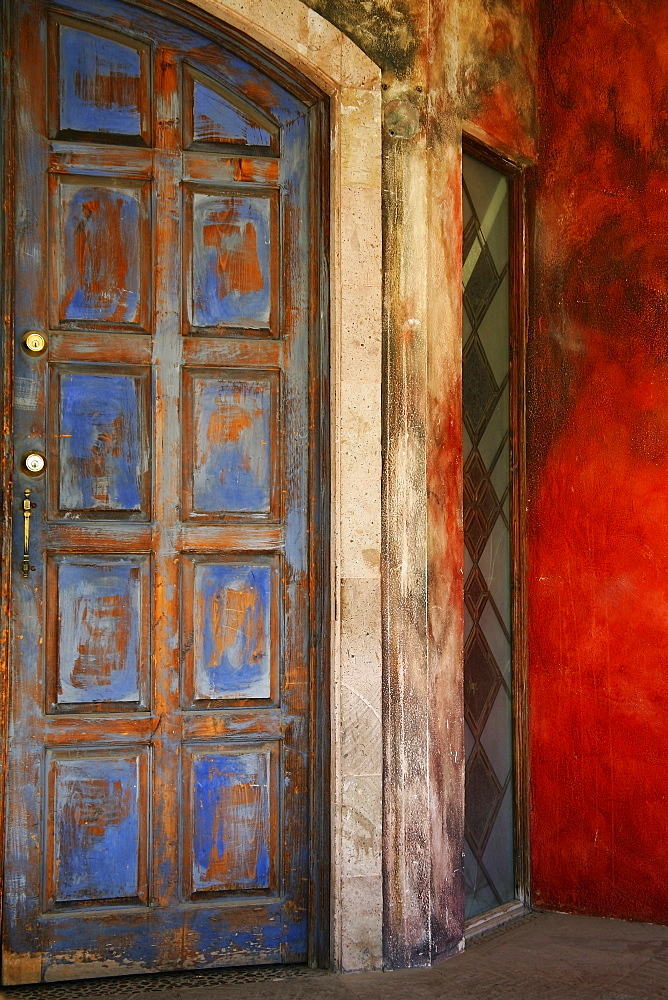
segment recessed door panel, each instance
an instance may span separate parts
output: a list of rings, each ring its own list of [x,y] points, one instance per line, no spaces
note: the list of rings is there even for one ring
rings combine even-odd
[[[184,372],[183,394],[186,423],[184,466],[185,514],[200,519],[214,516],[233,518],[277,517],[279,512],[278,486],[281,444],[277,429],[279,394],[278,374],[222,370],[218,373],[189,371]]]
[[[184,841],[184,870],[189,873],[186,890],[188,896],[195,897],[214,893],[253,892],[266,894],[275,891],[277,886],[277,861],[276,854],[278,814],[277,786],[278,776],[278,747],[228,747],[222,749],[188,748],[185,756],[189,809],[189,824]]]
[[[275,333],[278,307],[277,262],[279,258],[277,202],[275,192],[260,192],[245,196],[241,191],[189,188],[186,192],[187,233],[189,237],[186,281],[189,287],[187,323],[195,331],[239,334],[253,331]]]
[[[185,690],[188,704],[219,702],[221,707],[252,701],[275,702],[278,694],[278,671],[280,638],[279,621],[279,560],[275,557],[257,556],[244,559],[230,558],[225,561],[210,556],[184,559],[183,571],[184,624],[186,633]]]
[[[136,904],[147,903],[147,858],[148,748],[135,749],[88,752],[65,751],[47,754],[47,848],[46,909],[55,909],[74,906]]]
[[[262,155],[278,153],[278,140],[279,130],[276,123],[258,109],[242,99],[239,94],[231,91],[217,81],[188,67],[184,76],[184,102],[186,110],[184,122],[184,145],[202,149],[219,147],[222,143],[229,147],[255,147],[252,152]]]
[[[326,509],[320,466],[322,332],[313,325],[318,314],[315,207],[318,203],[317,96],[239,43],[171,7],[170,21],[158,16],[156,3],[127,5],[119,0],[60,0],[56,12],[43,0],[16,0],[8,32],[17,104],[13,185],[15,299],[13,356],[14,424],[11,695],[6,784],[11,829],[5,858],[1,972],[5,984],[252,963],[305,962],[309,956],[311,785],[314,665],[323,637],[310,634],[320,612],[320,553],[308,543]],[[21,345],[29,330],[40,350]]]
[[[88,176],[53,176],[51,180],[52,248],[51,254],[52,324],[63,328],[90,329],[97,327],[148,330],[151,285],[148,277],[151,260],[149,202],[149,185],[140,181]]]
[[[89,138],[95,141],[141,143],[148,142],[150,79],[149,46],[130,36],[106,30],[87,23],[54,16],[50,22],[50,67],[58,82],[50,91],[51,133],[58,138]]]
[[[150,640],[150,576],[147,556],[92,556],[72,555],[50,555],[47,565],[47,606],[49,610],[47,637],[47,683],[51,710],[64,712],[137,710],[147,707]]]
[[[150,370],[124,369],[84,366],[65,369],[54,365],[51,382],[53,437],[51,443],[53,462],[51,477],[54,514],[66,517],[148,519],[150,515],[150,477],[151,449],[148,409]]]

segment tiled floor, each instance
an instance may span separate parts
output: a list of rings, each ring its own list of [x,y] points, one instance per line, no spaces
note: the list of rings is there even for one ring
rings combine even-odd
[[[534,914],[512,925],[472,941],[464,953],[432,969],[379,973],[337,975],[296,969],[286,978],[255,978],[234,973],[116,980],[0,990],[0,1000],[63,1000],[81,1000],[92,997],[171,1000],[377,1000],[536,1000],[668,1000],[668,928],[557,914]],[[269,976],[276,976],[276,971],[265,970]]]

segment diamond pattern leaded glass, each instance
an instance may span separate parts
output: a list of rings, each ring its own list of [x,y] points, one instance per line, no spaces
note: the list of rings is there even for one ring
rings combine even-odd
[[[467,562],[465,597],[468,624],[465,648],[466,789],[465,870],[467,919],[514,899],[512,780],[512,728],[510,656],[510,611],[511,582],[509,508],[510,477],[509,444],[509,318],[508,295],[509,242],[508,238],[509,208],[507,179],[492,169],[465,154],[463,169],[464,226],[464,272],[463,419],[466,444],[464,474],[464,525]]]

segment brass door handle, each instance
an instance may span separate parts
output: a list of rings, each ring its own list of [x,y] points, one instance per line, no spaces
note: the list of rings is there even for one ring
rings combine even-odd
[[[30,571],[35,569],[30,564],[29,548],[30,538],[30,519],[32,510],[37,506],[30,499],[31,493],[31,489],[25,489],[23,503],[24,529],[24,547],[22,563],[22,574],[24,578],[28,577]]]

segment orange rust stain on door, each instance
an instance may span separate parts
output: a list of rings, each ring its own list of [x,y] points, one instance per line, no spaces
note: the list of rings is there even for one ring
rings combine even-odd
[[[251,429],[264,416],[261,407],[251,411],[241,405],[233,406],[227,405],[212,414],[207,433],[207,442],[209,447],[202,457],[204,461],[208,460],[212,448],[221,441],[238,442],[243,432]],[[251,459],[251,454],[248,450],[239,460],[240,466],[246,471],[250,471]]]
[[[246,782],[223,787],[215,816],[207,877],[212,884],[228,885],[256,879],[258,850],[264,838],[256,835],[258,830],[264,831],[266,823],[262,786],[257,782]],[[257,832],[253,838],[252,831]]]
[[[81,217],[75,226],[72,238],[75,260],[74,273],[79,277],[81,290],[87,303],[94,305],[98,303],[107,305],[117,298],[117,305],[109,320],[122,321],[125,317],[127,305],[125,294],[118,294],[128,287],[129,281],[130,260],[124,246],[124,238],[127,234],[124,229],[122,213],[127,201],[111,192],[97,191],[97,196],[83,201],[80,207]],[[63,300],[64,314],[68,315],[70,306],[79,289],[74,281]]]
[[[216,248],[218,254],[216,269],[218,284],[218,295],[221,299],[231,291],[243,294],[262,290],[264,283],[257,250],[257,235],[254,226],[248,221],[243,227],[239,224],[237,211],[233,208],[212,214],[204,229],[203,236],[204,246]]]
[[[98,685],[109,685],[112,671],[124,669],[127,662],[131,629],[130,610],[121,604],[117,595],[105,595],[90,599],[79,598],[74,610],[74,621],[80,621],[85,637],[77,646],[78,655],[72,670],[71,683],[76,688],[87,689],[91,683]],[[85,599],[85,606],[79,613],[79,607]]]
[[[225,659],[234,666],[262,662],[265,656],[264,639],[265,630],[263,605],[257,590],[252,587],[229,588],[217,593],[211,607],[213,643],[209,659],[209,668],[216,669]]]
[[[121,108],[136,108],[140,107],[141,94],[140,89],[140,78],[117,72],[112,71],[108,73],[98,73],[90,75],[75,71],[73,78],[73,88],[75,96],[92,107]]]

